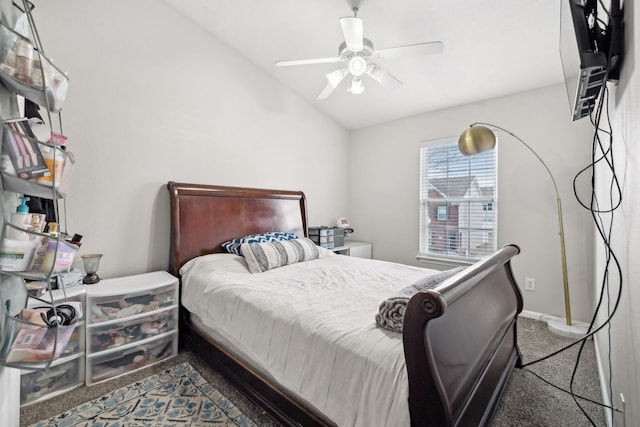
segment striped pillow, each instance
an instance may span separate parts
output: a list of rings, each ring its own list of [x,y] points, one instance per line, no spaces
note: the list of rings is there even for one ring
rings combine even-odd
[[[296,239],[299,237],[296,234],[287,232],[264,232],[266,233],[253,234],[233,239],[221,244],[222,248],[229,253],[241,255],[240,250],[241,244],[246,243],[271,242],[276,241]]]
[[[299,238],[291,240],[271,242],[255,243],[243,243],[240,247],[240,251],[247,263],[251,273],[260,273],[272,269],[292,264],[316,259],[321,257],[321,253],[318,247],[314,242],[307,238]]]

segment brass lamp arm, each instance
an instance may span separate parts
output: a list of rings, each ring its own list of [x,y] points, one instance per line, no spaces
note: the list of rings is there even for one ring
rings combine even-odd
[[[556,196],[557,211],[559,231],[563,280],[563,285],[565,308],[566,324],[571,326],[572,322],[571,317],[569,290],[565,243],[562,211],[561,202],[557,185],[554,177],[546,163],[542,159],[528,144],[515,134],[504,128],[490,123],[477,122],[470,125],[470,127],[478,125],[488,126],[496,128],[506,133],[514,138],[524,145],[540,162],[544,167],[552,181]]]
[[[481,122],[476,122],[472,124],[471,123],[470,127],[477,125],[481,125],[490,126],[499,129],[513,137],[520,142],[530,151],[531,151],[544,167],[546,170],[553,183],[557,199],[560,199],[557,185],[555,179],[546,163],[543,160],[533,149],[533,148],[519,137],[513,133],[506,129],[501,127],[494,124]]]

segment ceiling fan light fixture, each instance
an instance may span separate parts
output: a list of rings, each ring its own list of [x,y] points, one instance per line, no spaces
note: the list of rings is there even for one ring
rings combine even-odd
[[[351,94],[357,95],[362,94],[365,90],[365,88],[362,81],[359,77],[353,77],[351,81],[351,83],[347,91]]]
[[[367,68],[367,63],[365,59],[361,56],[355,55],[349,60],[348,69],[351,74],[356,77],[360,77],[366,72]]]

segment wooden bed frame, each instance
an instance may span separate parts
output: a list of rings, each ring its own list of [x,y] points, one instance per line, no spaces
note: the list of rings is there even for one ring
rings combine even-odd
[[[484,426],[489,425],[514,366],[521,364],[516,339],[516,319],[522,308],[522,298],[510,267],[510,259],[520,252],[516,245],[508,245],[442,283],[436,289],[416,294],[408,304],[404,320],[403,341],[409,384],[409,408],[412,426]],[[303,192],[217,186],[169,182],[171,214],[170,272],[179,277],[179,270],[184,263],[197,256],[223,251],[220,244],[235,237],[268,231],[285,231],[307,236],[308,227],[305,196]],[[336,425],[331,420],[271,381],[220,344],[201,334],[191,324],[188,311],[181,307],[181,346],[196,351],[220,373],[280,422],[289,426]]]

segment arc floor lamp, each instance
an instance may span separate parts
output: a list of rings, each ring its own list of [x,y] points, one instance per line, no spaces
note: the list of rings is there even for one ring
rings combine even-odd
[[[476,122],[463,132],[459,138],[458,145],[459,150],[462,154],[467,156],[476,154],[493,149],[496,143],[496,138],[494,132],[485,126],[490,126],[506,133],[522,143],[540,162],[544,167],[552,181],[556,196],[557,214],[558,218],[562,265],[563,283],[566,321],[566,325],[572,325],[569,294],[568,275],[567,270],[565,244],[561,202],[556,182],[550,170],[547,165],[543,160],[529,145],[516,135],[509,131],[495,124]]]

